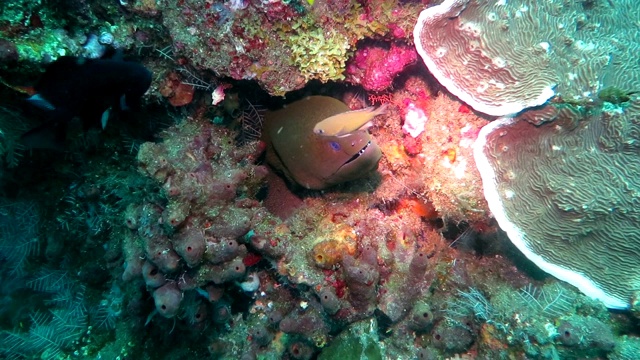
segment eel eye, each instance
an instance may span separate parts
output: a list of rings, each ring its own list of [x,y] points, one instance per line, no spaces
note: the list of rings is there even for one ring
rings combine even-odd
[[[331,148],[335,151],[340,151],[341,149],[340,144],[334,141],[331,141],[330,144]]]

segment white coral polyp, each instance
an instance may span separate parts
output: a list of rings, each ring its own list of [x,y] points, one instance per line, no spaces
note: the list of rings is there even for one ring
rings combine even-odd
[[[402,129],[405,134],[409,134],[411,137],[416,138],[425,130],[425,125],[428,120],[428,118],[424,111],[413,104],[409,104],[407,107],[403,125]]]

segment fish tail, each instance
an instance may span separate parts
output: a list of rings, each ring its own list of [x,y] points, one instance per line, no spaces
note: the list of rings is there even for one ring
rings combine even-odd
[[[357,130],[361,130],[366,131],[374,125],[373,120],[376,116],[382,115],[386,113],[389,105],[388,103],[385,103],[375,109],[369,108],[372,110],[369,110],[370,114],[368,117],[368,121],[358,128]]]
[[[388,109],[389,105],[388,101],[387,103],[383,103],[383,104],[373,111],[373,117],[380,115],[382,115],[386,113]]]

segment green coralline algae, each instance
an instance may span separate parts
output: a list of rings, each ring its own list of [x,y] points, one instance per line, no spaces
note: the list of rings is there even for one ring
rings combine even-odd
[[[598,93],[598,97],[600,100],[614,104],[620,104],[629,101],[633,92],[629,92],[613,86],[610,86],[605,88]]]
[[[376,322],[372,319],[353,324],[350,328],[344,331],[332,341],[331,345],[323,349],[318,358],[319,360],[342,359],[351,359],[355,360],[359,359],[366,360],[382,360],[384,358],[384,352],[379,345],[379,341],[376,330],[377,326]]]

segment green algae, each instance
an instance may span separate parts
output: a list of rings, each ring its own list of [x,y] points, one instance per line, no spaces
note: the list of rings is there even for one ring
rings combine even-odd
[[[631,96],[634,92],[625,91],[625,90],[618,88],[614,86],[610,86],[605,88],[598,93],[598,97],[600,100],[614,104],[619,104],[627,102],[631,100]]]
[[[318,357],[318,360],[343,359],[381,360],[385,358],[383,350],[380,345],[376,329],[377,329],[376,321],[372,319],[359,322],[352,325],[335,338],[328,347],[324,348]]]

